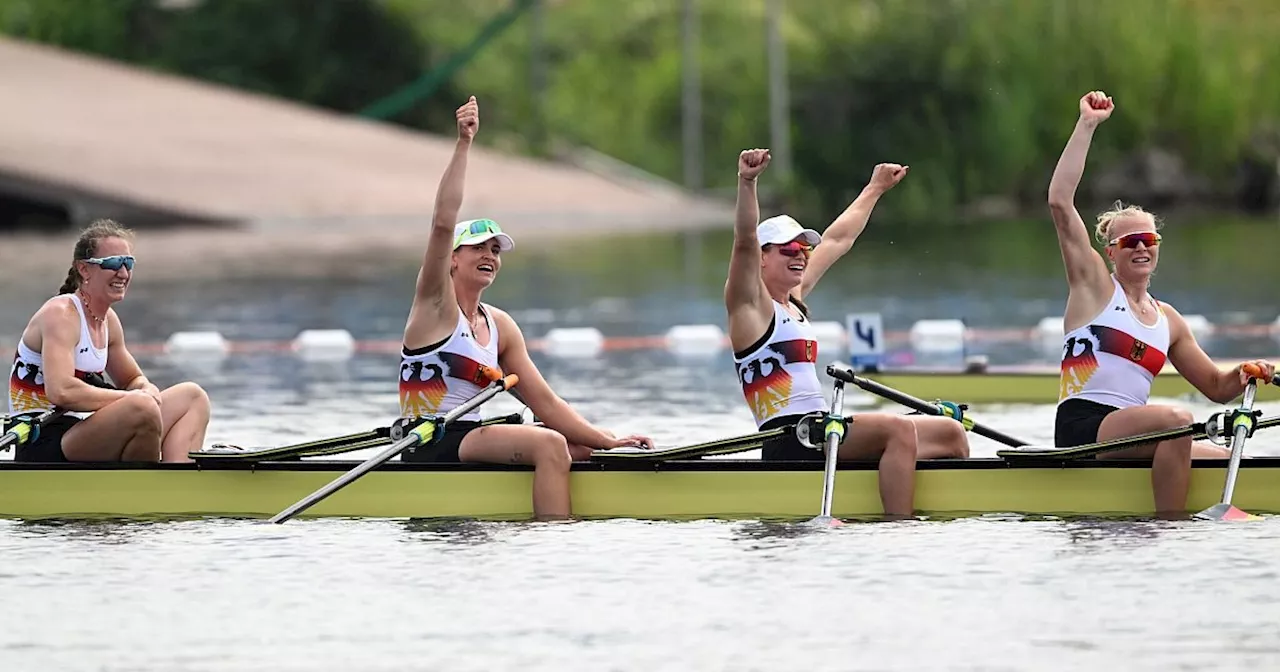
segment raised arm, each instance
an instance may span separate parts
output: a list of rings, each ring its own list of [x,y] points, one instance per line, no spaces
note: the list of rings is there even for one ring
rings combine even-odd
[[[46,396],[53,405],[73,412],[94,412],[131,393],[127,391],[105,389],[88,384],[75,376],[75,348],[79,340],[80,330],[79,314],[69,300],[50,301],[41,311],[39,319],[41,334],[41,353]]]
[[[653,441],[647,437],[635,435],[618,438],[610,432],[592,425],[552,390],[531,359],[521,329],[505,311],[491,309],[499,334],[499,360],[504,373],[517,375],[520,381],[518,389],[513,388],[510,392],[528,406],[545,426],[563,435],[571,443],[597,449],[604,449],[625,446],[653,447]]]
[[[1243,370],[1245,364],[1253,364],[1263,371],[1267,382],[1275,375],[1275,366],[1264,360],[1252,360],[1223,371],[1200,347],[1184,318],[1171,306],[1162,302],[1162,306],[1170,325],[1170,346],[1168,356],[1169,361],[1182,376],[1213,403],[1228,403],[1242,394],[1249,377]]]
[[[738,164],[738,184],[733,246],[725,292],[725,302],[729,317],[730,340],[737,348],[758,340],[765,331],[772,316],[772,308],[761,275],[761,251],[756,229],[759,222],[759,210],[757,192],[757,180],[770,161],[769,149],[752,149],[741,152]]]
[[[1080,101],[1080,117],[1054,171],[1048,191],[1048,203],[1058,238],[1070,289],[1066,321],[1068,329],[1078,326],[1093,316],[1109,298],[1112,292],[1107,264],[1091,245],[1088,230],[1074,204],[1075,193],[1082,177],[1091,140],[1096,127],[1110,116],[1115,107],[1113,101],[1102,92],[1096,91],[1084,95]]]
[[[805,269],[803,282],[799,289],[801,299],[807,296],[830,267],[848,251],[865,228],[871,214],[880,197],[899,183],[909,171],[909,166],[890,164],[877,164],[870,180],[856,199],[832,223],[823,234],[822,242],[814,250]]]
[[[417,278],[415,295],[405,333],[405,345],[416,347],[438,340],[436,332],[454,328],[458,311],[450,273],[454,231],[462,204],[469,151],[479,125],[478,103],[473,95],[456,113],[458,136],[454,151],[438,186],[432,221],[423,262]]]

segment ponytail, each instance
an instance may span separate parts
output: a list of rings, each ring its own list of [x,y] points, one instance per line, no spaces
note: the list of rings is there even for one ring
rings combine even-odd
[[[70,268],[67,276],[57,294],[60,295],[72,293],[78,289],[80,277],[78,272],[73,262]]]

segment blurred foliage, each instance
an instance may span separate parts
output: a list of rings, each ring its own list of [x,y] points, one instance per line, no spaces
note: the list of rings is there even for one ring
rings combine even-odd
[[[913,220],[954,219],[968,206],[996,197],[1038,207],[1084,91],[1101,88],[1114,96],[1119,110],[1097,135],[1089,175],[1145,149],[1160,148],[1180,155],[1222,195],[1232,196],[1243,164],[1274,166],[1280,144],[1280,1],[1258,0],[788,0],[782,22],[790,73],[795,180],[783,186],[788,206],[801,215],[827,221],[860,190],[876,161],[909,163],[913,174],[879,207],[880,214]],[[0,28],[7,32],[346,111],[358,110],[421,76],[468,45],[486,22],[512,6],[512,0],[208,0],[187,10],[157,10],[158,0],[0,0]],[[394,121],[440,132],[451,132],[452,110],[470,93],[480,98],[485,122],[482,141],[510,151],[535,154],[582,144],[675,182],[681,182],[681,0],[544,0],[540,23],[529,13],[491,43],[430,98]],[[739,150],[769,143],[765,0],[699,0],[705,180],[711,190],[731,189]],[[535,26],[540,24],[541,48],[534,50]]]
[[[179,74],[345,112],[354,112],[419,75],[433,63],[419,33],[382,3],[359,0],[206,0],[185,6],[172,0],[0,0],[0,32],[103,56],[165,72]],[[452,125],[456,95],[447,85],[436,97],[392,120],[422,129]]]

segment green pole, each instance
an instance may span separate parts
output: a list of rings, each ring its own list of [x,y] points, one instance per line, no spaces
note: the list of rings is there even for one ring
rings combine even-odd
[[[523,12],[533,5],[534,0],[514,0],[511,7],[488,22],[466,47],[452,55],[447,61],[416,80],[366,107],[357,114],[361,116],[377,119],[384,119],[397,115],[430,96],[441,84],[472,59],[490,42],[516,21]]]

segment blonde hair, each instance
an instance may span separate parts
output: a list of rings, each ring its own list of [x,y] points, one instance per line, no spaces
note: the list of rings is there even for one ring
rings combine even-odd
[[[1158,231],[1163,223],[1153,214],[1136,205],[1125,205],[1122,201],[1118,200],[1113,203],[1112,209],[1105,211],[1097,216],[1097,224],[1095,228],[1095,236],[1101,244],[1106,245],[1113,239],[1110,234],[1112,225],[1116,220],[1131,217],[1136,217],[1149,219]]]

